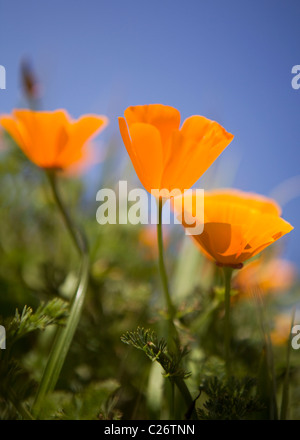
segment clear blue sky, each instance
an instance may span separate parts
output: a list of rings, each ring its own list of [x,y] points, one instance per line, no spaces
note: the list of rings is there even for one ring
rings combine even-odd
[[[239,166],[233,182],[235,187],[268,195],[286,180],[299,175],[300,121],[300,90],[291,88],[292,66],[300,63],[300,2],[296,0],[212,0],[208,1],[198,0],[109,0],[51,0],[0,0],[0,64],[5,66],[7,74],[7,91],[0,91],[0,112],[8,112],[20,102],[19,67],[21,58],[28,57],[32,61],[44,85],[44,109],[66,108],[74,117],[91,112],[109,115],[111,122],[107,135],[117,129],[116,119],[127,106],[157,102],[174,106],[180,110],[183,119],[192,114],[202,114],[218,121],[236,137],[231,145],[222,155],[222,160],[233,164],[237,159]],[[299,180],[294,179],[288,192],[292,198],[284,207],[282,215],[296,227],[288,239],[287,255],[300,263]],[[123,176],[115,176],[118,181]]]

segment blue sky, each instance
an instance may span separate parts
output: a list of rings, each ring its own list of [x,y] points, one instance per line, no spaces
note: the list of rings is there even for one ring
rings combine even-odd
[[[0,64],[5,66],[7,75],[7,89],[0,92],[0,112],[8,112],[20,103],[19,64],[24,56],[31,60],[43,84],[43,105],[45,109],[66,108],[73,117],[92,112],[109,115],[111,122],[105,134],[107,138],[117,130],[117,119],[128,105],[159,103],[171,105],[179,109],[183,120],[191,114],[202,114],[219,122],[236,137],[218,160],[231,165],[238,164],[238,168],[230,178],[234,187],[277,197],[281,203],[283,194],[290,199],[283,207],[283,216],[295,226],[287,241],[287,256],[300,263],[299,240],[300,236],[299,209],[300,180],[299,176],[300,118],[300,91],[291,87],[292,67],[300,62],[300,1],[258,0],[254,1],[228,0],[184,0],[150,0],[105,1],[97,0],[54,0],[50,2],[39,0],[0,0]],[[122,175],[116,174],[116,180],[122,179]]]

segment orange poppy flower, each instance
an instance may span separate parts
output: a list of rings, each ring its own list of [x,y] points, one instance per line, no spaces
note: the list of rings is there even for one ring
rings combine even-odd
[[[233,135],[227,132],[221,125],[202,116],[192,116],[186,119],[180,129],[180,114],[178,110],[172,107],[159,104],[146,105],[130,107],[125,110],[124,117],[119,117],[119,125],[122,138],[139,179],[148,192],[152,190],[166,190],[170,192],[176,188],[182,192],[192,186],[217,158],[233,139]]]
[[[275,201],[259,195],[235,190],[220,190],[218,191],[207,191],[204,196],[204,228],[202,233],[197,235],[190,234],[204,253],[219,265],[237,268],[242,267],[243,262],[254,256],[294,228],[280,217],[281,212],[280,208]],[[184,210],[180,214],[184,226],[186,226],[184,219],[189,217],[194,213],[197,196],[193,194],[174,199],[174,210]],[[189,203],[185,203],[188,197],[192,198]],[[189,213],[185,207],[189,205],[188,209],[193,211]],[[189,229],[191,222],[189,218]]]
[[[62,110],[58,110],[51,112],[39,111],[35,111],[27,110],[14,110],[12,115],[5,115],[0,118],[0,123],[4,129],[8,132],[30,160],[40,167],[45,168],[65,169],[84,158],[84,153],[83,146],[91,137],[104,128],[108,121],[105,116],[87,115],[83,116],[77,120],[72,120],[66,111]]]

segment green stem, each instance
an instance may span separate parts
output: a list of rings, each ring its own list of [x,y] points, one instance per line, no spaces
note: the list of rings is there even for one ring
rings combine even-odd
[[[178,334],[176,328],[174,324],[174,318],[176,314],[176,310],[172,302],[170,294],[167,275],[164,261],[163,246],[162,223],[162,213],[163,201],[161,196],[158,201],[158,213],[157,236],[158,241],[159,263],[159,267],[160,277],[162,281],[164,295],[168,311],[168,335],[167,339],[169,350],[176,352],[178,349],[179,343],[179,339]],[[188,400],[191,404],[192,399],[188,390],[182,379],[179,383],[179,379],[174,381],[180,392],[184,394],[184,398]],[[171,386],[170,405],[170,409],[171,419],[175,418],[174,417],[175,403],[174,384],[171,380]]]
[[[231,363],[230,354],[231,331],[230,318],[230,301],[231,281],[232,273],[233,269],[228,267],[224,267],[225,289],[225,363],[227,376],[230,376],[231,368],[230,361]]]
[[[178,377],[174,377],[173,379],[175,384],[180,392],[185,402],[188,409],[189,411],[191,408],[191,418],[196,421],[197,417],[196,411],[194,407],[194,401],[187,386],[185,382],[182,378]]]
[[[296,309],[294,307],[292,314],[291,324],[290,329],[290,333],[288,341],[287,351],[286,366],[286,371],[283,384],[283,388],[281,406],[280,416],[280,420],[287,420],[289,401],[289,386],[290,364],[290,358],[292,343],[292,330],[294,325]]]
[[[173,380],[171,378],[169,382],[170,386],[170,407],[169,416],[170,414],[169,420],[175,420],[175,385]]]
[[[182,396],[186,404],[187,408],[187,413],[190,413],[191,418],[193,419],[197,419],[197,415],[194,406],[194,401],[186,384],[183,378],[179,376],[173,376],[169,377],[170,382],[175,384]],[[160,352],[161,359],[160,363],[162,366],[166,359],[171,362],[173,360],[172,359],[168,353],[164,353]],[[170,405],[170,408],[172,408],[172,405]]]
[[[71,301],[69,314],[66,325],[58,330],[39,388],[33,407],[33,412],[37,417],[40,412],[43,401],[46,395],[55,388],[60,373],[78,325],[83,306],[88,283],[89,273],[89,257],[86,239],[74,225],[60,197],[56,184],[56,177],[54,173],[48,173],[50,184],[54,198],[74,243],[82,258],[81,263],[80,280],[76,291]]]
[[[254,289],[254,297],[257,305],[261,328],[262,333],[265,345],[266,356],[267,364],[267,375],[271,391],[269,396],[270,402],[270,420],[278,420],[277,393],[276,376],[272,343],[270,335],[270,330],[268,320],[266,319],[266,315],[265,306],[259,288]]]
[[[160,275],[162,282],[165,299],[167,305],[169,317],[170,320],[173,321],[176,311],[176,310],[172,302],[169,290],[168,280],[165,267],[163,251],[162,223],[162,210],[163,202],[160,196],[158,203],[158,213],[157,236],[158,241],[159,261],[159,267]]]
[[[75,226],[61,198],[57,187],[56,176],[54,172],[50,171],[45,174],[47,174],[50,185],[52,192],[53,197],[60,212],[66,226],[73,241],[73,243],[80,255],[86,254],[88,252],[86,240],[82,232],[78,230]]]

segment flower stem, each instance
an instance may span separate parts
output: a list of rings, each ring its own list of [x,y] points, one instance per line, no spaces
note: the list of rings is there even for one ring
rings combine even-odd
[[[290,335],[288,341],[287,349],[286,364],[286,371],[283,383],[282,399],[281,404],[280,416],[280,420],[285,420],[287,419],[289,404],[289,386],[290,364],[290,358],[292,343],[292,330],[294,325],[296,309],[295,307],[292,312],[292,316],[290,328]]]
[[[60,212],[66,226],[73,241],[74,245],[81,256],[88,253],[88,249],[87,242],[84,235],[82,231],[79,231],[77,227],[76,228],[62,200],[57,187],[56,177],[55,173],[50,171],[47,174],[52,192],[53,197]]]
[[[170,414],[169,420],[175,420],[175,385],[173,381],[171,379],[170,384],[171,391],[170,402],[170,407],[169,416]]]
[[[230,313],[230,298],[231,284],[231,280],[233,269],[229,267],[224,267],[225,289],[225,363],[227,376],[230,376],[231,369],[230,348],[231,336]]]
[[[174,377],[174,382],[181,394],[185,402],[188,409],[189,410],[186,412],[190,412],[189,418],[194,419],[192,420],[197,420],[197,415],[196,411],[194,407],[194,401],[187,386],[185,382],[182,378],[178,377]]]
[[[168,280],[164,260],[163,247],[162,224],[162,213],[163,201],[161,196],[158,201],[158,215],[157,234],[158,244],[159,260],[158,258],[160,277],[162,281],[163,290],[168,311],[168,327],[167,334],[168,349],[174,352],[178,351],[179,345],[179,339],[178,334],[176,328],[174,324],[174,319],[176,312],[176,310],[172,302],[169,289]],[[175,404],[174,383],[171,382],[171,389],[172,391],[170,397],[170,418],[173,419],[174,417]],[[184,398],[189,400],[188,396],[189,392],[184,382],[175,381],[176,386],[179,388],[181,393],[184,393]]]
[[[162,198],[159,198],[158,207],[158,213],[157,236],[158,240],[159,262],[159,269],[161,280],[162,280],[163,290],[168,311],[168,324],[167,335],[168,349],[175,353],[178,351],[180,343],[178,333],[174,323],[174,319],[176,314],[176,309],[172,302],[170,294],[167,275],[164,261],[163,248],[162,225],[162,212],[163,202]]]
[[[157,236],[158,241],[159,261],[159,267],[160,275],[162,282],[165,299],[167,305],[169,317],[170,320],[173,321],[176,311],[176,310],[172,302],[169,290],[168,281],[164,260],[163,249],[162,225],[162,212],[163,202],[160,196],[158,203],[158,213]]]
[[[76,291],[71,301],[69,315],[65,326],[58,329],[46,367],[44,371],[43,375],[33,407],[33,412],[37,417],[40,412],[44,397],[55,388],[57,381],[78,325],[83,305],[88,283],[89,273],[89,258],[87,242],[84,236],[74,225],[62,201],[57,188],[55,174],[48,172],[48,176],[54,199],[63,218],[67,228],[74,243],[81,256],[81,263],[80,280]]]

